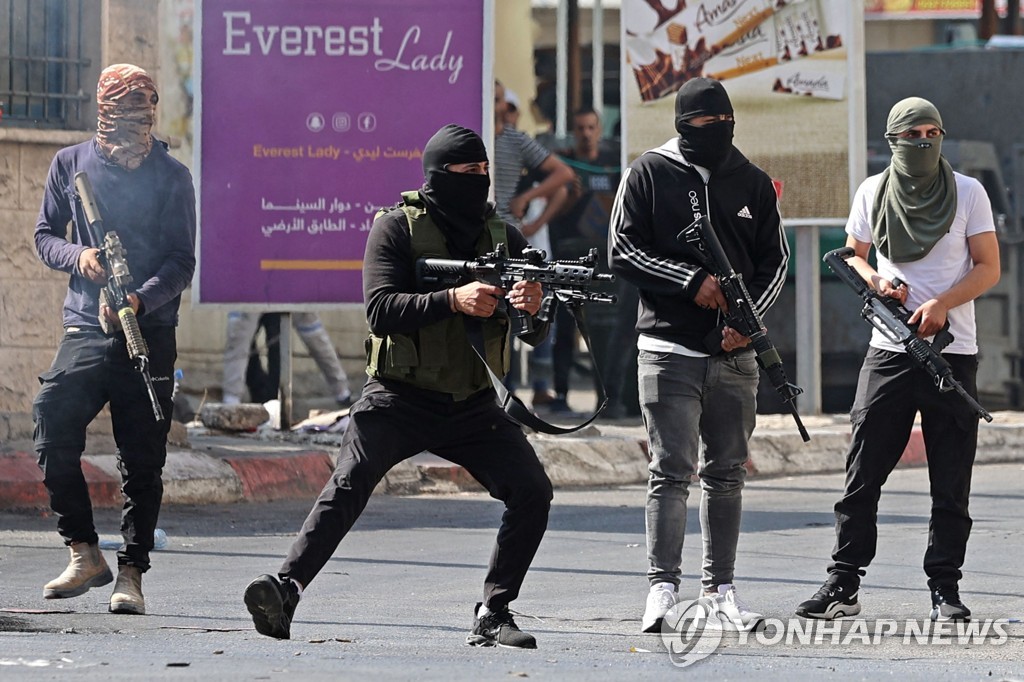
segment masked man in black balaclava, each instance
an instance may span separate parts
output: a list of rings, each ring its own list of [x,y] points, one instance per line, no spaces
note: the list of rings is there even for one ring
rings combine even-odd
[[[641,304],[637,323],[639,396],[649,439],[651,459],[646,514],[650,588],[642,621],[644,632],[659,632],[664,615],[677,603],[690,476],[700,472],[700,520],[704,551],[701,595],[710,599],[715,612],[709,622],[733,629],[754,628],[762,616],[744,607],[733,584],[749,438],[754,427],[758,369],[749,340],[721,323],[727,304],[715,278],[700,266],[701,260],[675,236],[696,219],[707,214],[733,268],[743,276],[758,312],[763,315],[777,298],[785,280],[789,252],[771,179],[733,146],[734,111],[723,85],[714,79],[698,78],[687,81],[677,93],[674,124],[679,136],[637,158],[624,172],[611,215],[609,250],[613,272],[639,288]]]
[[[978,349],[973,300],[997,283],[1000,275],[999,247],[990,201],[980,181],[954,172],[940,152],[945,132],[938,109],[926,99],[911,97],[896,103],[889,114],[885,135],[893,154],[891,164],[879,174],[866,179],[857,190],[846,227],[848,245],[856,254],[847,261],[873,290],[897,300],[914,312],[909,319],[919,337],[929,340],[948,322],[953,339],[941,352],[956,378],[973,398],[977,398]],[[971,475],[977,446],[978,414],[953,392],[938,392],[929,373],[915,366],[904,346],[874,330],[860,373],[851,416],[853,431],[847,458],[844,496],[835,504],[836,540],[826,581],[812,597],[796,608],[799,616],[829,620],[860,613],[859,584],[876,552],[878,503],[882,487],[907,446],[918,413],[927,457],[932,505],[924,567],[931,598],[932,621],[969,620],[971,613],[959,596],[959,584],[972,522],[968,509]],[[876,250],[877,269],[867,261],[872,247]]]
[[[377,483],[398,463],[426,449],[463,467],[506,506],[485,581],[483,599],[474,609],[474,624],[466,640],[469,645],[536,648],[534,637],[519,630],[507,607],[515,599],[545,531],[552,492],[550,481],[519,426],[508,419],[497,403],[484,363],[499,377],[507,373],[510,357],[508,316],[498,305],[503,296],[511,306],[536,316],[543,295],[538,283],[518,282],[508,291],[479,282],[437,291],[416,283],[415,262],[422,258],[472,258],[505,243],[513,254],[528,246],[518,230],[497,218],[487,198],[489,187],[487,151],[479,135],[465,128],[450,124],[437,132],[423,148],[424,187],[403,194],[401,204],[378,214],[368,239],[364,261],[364,296],[370,335],[366,343],[369,379],[359,400],[352,406],[335,473],[313,507],[278,574],[258,576],[246,589],[245,602],[260,634],[289,639],[292,616],[303,590],[325,565],[360,514]],[[467,330],[483,337],[484,360],[473,351]],[[537,331],[524,339],[535,344],[547,334],[547,325],[536,322]]]

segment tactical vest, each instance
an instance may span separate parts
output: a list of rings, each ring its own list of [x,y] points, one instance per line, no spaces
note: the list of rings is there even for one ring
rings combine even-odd
[[[455,315],[408,334],[395,334],[379,337],[371,332],[366,342],[367,374],[372,377],[397,380],[425,389],[450,394],[457,402],[491,386],[486,370],[473,350],[466,333],[464,315]],[[443,234],[430,217],[416,190],[402,193],[402,202],[398,207],[406,214],[414,262],[422,258],[451,258]],[[508,373],[511,359],[508,317],[495,315],[490,318],[477,318],[481,323],[488,367],[500,377]],[[497,243],[507,243],[506,225],[499,217],[491,216],[476,246],[476,255],[482,255],[494,250]]]

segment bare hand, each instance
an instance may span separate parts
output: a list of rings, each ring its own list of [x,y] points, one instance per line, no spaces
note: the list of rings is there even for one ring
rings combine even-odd
[[[491,317],[496,309],[500,298],[504,296],[505,291],[499,287],[479,282],[472,282],[453,290],[456,311],[479,317]]]
[[[105,284],[107,279],[105,271],[99,259],[99,249],[93,248],[88,248],[80,254],[78,261],[78,270],[84,277],[97,284]]]
[[[727,326],[723,328],[722,350],[726,352],[730,352],[736,349],[745,347],[751,343],[750,338]]]
[[[719,286],[717,279],[713,275],[708,275],[702,283],[694,299],[694,303],[700,307],[706,309],[720,309],[724,312],[728,312],[728,304]]]
[[[909,291],[905,283],[901,283],[899,287],[894,287],[890,280],[879,278],[876,283],[876,286],[880,295],[898,299],[901,304],[905,304],[909,293]]]
[[[523,222],[520,226],[520,232],[526,237],[530,237],[534,235],[542,226],[542,225],[535,222]]]
[[[515,218],[520,219],[524,216],[529,202],[526,200],[525,195],[521,194],[512,198],[509,203],[509,211]]]
[[[931,336],[939,332],[945,324],[947,319],[948,311],[947,307],[936,299],[930,299],[920,306],[911,316],[908,321],[911,324],[919,323],[917,335],[922,338]]]
[[[100,315],[107,320],[117,328],[121,328],[121,323],[116,311],[105,305],[100,305]],[[127,298],[131,306],[134,313],[137,315],[140,307],[140,302],[136,294],[128,294]]]
[[[541,284],[537,282],[521,281],[517,281],[513,286],[508,296],[509,301],[513,307],[526,312],[532,315],[536,315],[540,308],[543,296],[543,292]]]

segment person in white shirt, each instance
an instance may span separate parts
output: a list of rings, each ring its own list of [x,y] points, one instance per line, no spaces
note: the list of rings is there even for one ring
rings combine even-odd
[[[896,298],[914,313],[908,323],[918,325],[917,335],[929,341],[949,321],[954,340],[941,352],[970,396],[976,398],[977,352],[974,300],[998,282],[1000,271],[998,242],[989,199],[979,181],[955,172],[940,154],[944,132],[939,112],[929,101],[914,97],[897,102],[888,116],[886,135],[893,153],[892,163],[881,174],[865,179],[856,194],[847,226],[847,243],[856,253],[848,262],[878,294]],[[798,616],[826,619],[859,614],[859,581],[875,554],[877,539],[877,509],[881,488],[903,453],[919,411],[928,462],[932,505],[924,567],[932,600],[931,620],[967,620],[971,613],[959,597],[959,582],[972,521],[967,510],[970,484],[977,443],[978,415],[954,393],[939,393],[928,373],[914,365],[902,345],[892,343],[875,330],[862,367],[851,413],[853,433],[847,458],[845,492],[835,507],[837,539],[825,584],[796,610]],[[872,246],[877,251],[877,270],[867,260]]]

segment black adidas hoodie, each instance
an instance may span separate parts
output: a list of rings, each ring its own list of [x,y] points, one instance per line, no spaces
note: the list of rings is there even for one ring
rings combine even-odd
[[[777,299],[785,281],[789,253],[775,192],[769,177],[734,147],[706,185],[700,173],[682,157],[677,137],[641,155],[624,172],[613,205],[609,235],[609,260],[614,273],[639,287],[641,304],[636,328],[640,333],[677,343],[695,351],[708,352],[703,338],[721,323],[719,311],[702,309],[692,301],[707,274],[690,248],[678,242],[675,235],[702,215],[708,215],[734,270],[742,275],[758,312],[763,315]]]

